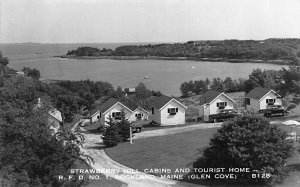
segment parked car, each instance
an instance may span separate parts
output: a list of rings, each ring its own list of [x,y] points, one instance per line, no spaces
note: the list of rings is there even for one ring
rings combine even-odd
[[[288,115],[289,111],[288,111],[283,107],[280,105],[274,105],[272,106],[271,106],[268,108],[264,110],[261,110],[262,113],[264,113],[264,117],[268,117],[267,118],[269,117],[283,115],[281,116]]]
[[[133,123],[131,127],[132,127],[132,132],[137,133],[141,132],[143,127],[142,128],[142,124],[138,123]]]
[[[213,114],[209,116],[209,121],[211,122],[215,122],[222,121],[233,118],[239,115],[240,115],[236,110],[232,109],[223,109],[225,110],[221,110],[218,114]]]

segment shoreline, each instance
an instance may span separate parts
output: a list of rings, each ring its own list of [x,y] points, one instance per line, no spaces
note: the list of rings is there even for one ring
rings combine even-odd
[[[290,65],[289,61],[281,60],[266,60],[246,59],[235,59],[215,58],[205,58],[185,57],[170,57],[150,56],[147,57],[143,56],[80,56],[82,57],[76,56],[71,56],[64,55],[60,56],[55,56],[53,57],[59,58],[78,59],[85,59],[89,60],[98,59],[103,59],[122,60],[183,60],[198,61],[215,62],[219,62],[238,63],[262,63],[280,65]]]

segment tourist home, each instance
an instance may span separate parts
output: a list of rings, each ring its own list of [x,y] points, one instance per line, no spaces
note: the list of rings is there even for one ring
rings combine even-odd
[[[49,114],[48,117],[48,124],[50,125],[50,129],[51,129],[56,133],[59,129],[62,123],[62,116],[60,111],[54,108],[55,109],[51,109],[48,113]]]
[[[151,102],[151,112],[153,116],[152,120],[157,123],[161,125],[171,125],[184,124],[185,122],[185,112],[187,107],[175,99],[170,97],[164,96],[165,95],[158,97],[154,98]]]
[[[62,121],[62,116],[60,111],[55,108],[53,108],[48,111],[48,115],[47,119],[49,127],[54,131],[54,133],[58,132],[59,128],[60,129],[63,119]],[[41,98],[38,98],[38,101],[36,107],[35,105],[35,109],[42,108],[42,103]]]
[[[224,93],[210,90],[205,93],[199,98],[200,100],[199,116],[205,121],[209,121],[209,116],[214,114],[218,114],[221,111],[225,109],[235,109],[236,102],[234,100]]]
[[[129,119],[133,112],[132,110],[120,102],[113,98],[110,98],[99,107],[92,111],[91,120],[92,123],[98,121],[100,122],[100,125],[108,125],[107,122],[109,118],[109,116],[111,116],[113,120],[120,120],[121,118],[121,112],[123,111],[125,115],[126,118]]]
[[[260,87],[257,87],[253,89],[245,96],[246,98],[246,107],[247,111],[252,112],[259,112],[260,110],[267,109],[269,105],[270,106],[277,105],[282,105],[282,99],[280,95],[279,95],[274,91],[273,90]]]

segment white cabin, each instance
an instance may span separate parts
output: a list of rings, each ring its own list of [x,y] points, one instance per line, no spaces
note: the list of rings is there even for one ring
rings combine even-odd
[[[151,112],[153,116],[152,120],[157,123],[163,126],[168,125],[172,125],[185,124],[185,112],[187,108],[187,107],[175,99],[170,97],[164,96],[163,96],[155,98],[151,103],[152,105],[151,110]]]
[[[276,93],[275,91],[268,89],[260,87],[257,87],[253,89],[245,96],[246,98],[246,107],[247,111],[255,113],[259,112],[261,110],[266,109],[269,107],[267,106],[278,105],[282,105],[282,100],[281,96]]]
[[[150,113],[141,107],[137,107],[134,111],[133,109],[133,112],[129,119],[131,121],[146,120],[148,120],[149,114]]]
[[[107,122],[109,118],[109,116],[111,116],[113,120],[120,120],[121,118],[121,114],[122,110],[125,114],[125,116],[130,122],[130,118],[133,112],[131,109],[124,105],[120,102],[112,98],[110,98],[110,99],[103,103],[100,107],[95,109],[92,113],[91,117],[91,121],[92,123],[98,121],[100,122],[100,125],[107,126],[108,126]]]
[[[235,109],[236,102],[234,100],[224,93],[219,92],[215,91],[207,91],[207,92],[203,94],[200,98],[200,102],[199,115],[204,121],[209,121],[209,116],[214,114],[218,114],[221,110],[228,109]]]

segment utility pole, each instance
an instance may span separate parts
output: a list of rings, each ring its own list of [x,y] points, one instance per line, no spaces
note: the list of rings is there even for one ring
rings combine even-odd
[[[133,144],[132,139],[132,127],[130,125],[130,144]]]

